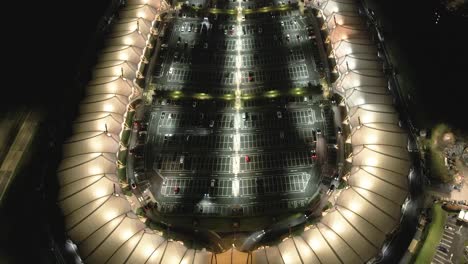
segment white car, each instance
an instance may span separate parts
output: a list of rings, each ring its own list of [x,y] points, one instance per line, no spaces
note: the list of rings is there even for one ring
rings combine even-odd
[[[210,129],[211,128],[214,127],[214,120],[211,120],[209,124]]]
[[[282,117],[282,112],[281,111],[277,111],[277,116],[280,120]]]
[[[173,68],[172,67],[170,68],[168,73],[171,74],[173,74]]]

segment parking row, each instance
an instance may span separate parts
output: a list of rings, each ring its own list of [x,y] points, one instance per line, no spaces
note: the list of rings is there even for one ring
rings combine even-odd
[[[276,69],[272,69],[268,71],[262,70],[241,71],[241,83],[246,84],[248,83],[253,84],[271,81],[273,82],[280,81],[291,81],[303,79],[307,79],[309,76],[306,63],[297,64],[293,66]],[[170,68],[167,78],[167,82],[177,82],[181,83],[192,82],[204,82],[217,83],[223,85],[235,85],[236,73],[235,71],[213,71],[215,72],[178,68]]]
[[[240,134],[240,147],[242,150],[259,149],[272,148],[284,145],[288,145],[290,149],[297,147],[311,146],[316,142],[317,136],[313,129],[300,129],[302,130],[291,131],[287,131],[286,134],[283,130],[265,133],[257,134]],[[284,135],[288,135],[285,137]]]
[[[259,50],[266,51],[277,50],[282,48],[288,50],[283,46],[284,42],[288,42],[294,43],[298,41],[297,37],[290,37],[289,41],[287,39],[287,34],[281,35],[272,34],[271,36],[267,36],[263,38],[250,38],[243,37],[240,41],[235,39],[225,39],[217,41],[215,45],[216,49],[223,51],[236,52],[237,43],[240,43],[241,48],[244,52],[247,51],[252,51]]]
[[[286,128],[292,125],[300,126],[301,125],[316,125],[316,123],[322,122],[320,113],[317,116],[317,110],[312,108],[307,108],[291,111],[281,111],[257,112],[242,114],[243,119],[240,123],[240,129],[255,129]],[[157,125],[163,128],[175,128],[200,126],[205,124],[214,129],[230,129],[234,128],[235,122],[235,117],[233,113],[219,114],[212,116],[206,116],[202,113],[184,113],[168,111],[169,112],[162,112]]]
[[[252,134],[242,133],[239,135],[240,143],[240,148],[243,150],[249,150],[273,148],[280,146],[287,145],[290,149],[299,148],[306,146],[312,146],[316,143],[317,139],[316,131],[312,128],[310,129],[303,129],[292,131],[276,130],[278,131],[269,131],[265,133],[250,133]],[[200,150],[229,151],[233,149],[234,136],[230,134],[220,135],[222,134],[195,135],[193,134],[157,134],[151,142],[155,148],[167,151],[170,149],[177,150],[191,150],[189,151]]]
[[[240,60],[241,64],[241,68],[250,68],[259,66],[274,65],[278,65],[289,64],[305,60],[304,52],[301,49],[295,48],[294,49],[286,50],[282,53],[274,52],[276,53],[266,53],[264,52],[260,54],[252,54],[246,53],[242,54]],[[210,53],[208,60],[209,64],[206,64],[206,61],[200,61],[203,65],[215,67],[228,68],[236,68],[236,54],[230,54]],[[182,54],[173,59],[172,64],[176,67],[180,65],[189,65],[193,63],[192,56],[189,52],[189,54]]]
[[[157,134],[153,142],[158,148],[166,149],[171,148],[178,148],[182,146],[188,149],[197,148],[201,149],[224,150],[228,150],[232,148],[233,144],[233,137],[230,135],[215,134],[203,135],[183,134],[179,134],[173,135],[169,140],[167,135]]]
[[[233,161],[236,157],[228,156],[198,156],[174,152],[174,155],[161,154],[155,158],[153,169],[165,172],[172,172],[191,171],[195,173],[233,173],[232,167]],[[293,151],[278,153],[249,154],[244,157],[239,157],[240,172],[243,173],[258,171],[275,170],[280,170],[312,166],[315,162],[311,155],[310,151],[306,150],[304,151]]]
[[[295,210],[303,208],[307,206],[309,202],[309,199],[286,199],[282,200],[271,201],[263,203],[245,204],[235,206],[211,203],[202,203],[195,205],[186,203],[160,202],[157,210],[164,214],[181,215],[191,214],[211,216],[250,216],[263,215],[266,213],[275,213],[285,211]]]
[[[232,197],[237,195],[241,197],[246,196],[259,195],[257,194],[266,195],[284,193],[303,193],[305,190],[310,179],[310,175],[306,173],[301,174],[290,174],[265,177],[239,178],[239,191],[233,190],[233,178],[222,178],[218,179],[212,178],[191,178],[169,177],[165,178],[161,188],[161,195],[169,197],[199,197],[203,196],[212,197]]]
[[[288,152],[276,153],[272,153],[252,154],[248,155],[249,159],[240,158],[240,172],[266,171],[267,170],[283,170],[287,169],[305,167],[311,166],[316,162],[311,156],[310,151],[290,151]]]
[[[438,246],[436,247],[436,251],[433,258],[432,263],[437,263],[446,264],[453,263],[450,261],[451,257],[452,247],[455,239],[457,236],[455,233],[459,227],[456,224],[456,215],[452,215],[452,217],[447,217],[447,219],[444,227],[444,231]]]

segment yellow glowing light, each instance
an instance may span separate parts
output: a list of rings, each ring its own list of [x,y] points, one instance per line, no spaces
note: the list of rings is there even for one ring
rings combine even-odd
[[[265,96],[271,98],[277,97],[278,95],[279,94],[277,90],[271,90],[267,92]]]

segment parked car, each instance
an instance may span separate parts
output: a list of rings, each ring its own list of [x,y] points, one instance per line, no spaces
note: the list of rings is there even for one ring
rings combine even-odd
[[[315,160],[316,158],[317,160],[317,154],[315,149],[312,149],[311,152],[311,158]]]
[[[445,253],[448,253],[449,251],[447,248],[440,245],[438,247],[437,245],[437,250],[441,251]]]

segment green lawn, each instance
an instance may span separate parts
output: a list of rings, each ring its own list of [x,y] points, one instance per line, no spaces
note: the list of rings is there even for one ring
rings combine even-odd
[[[447,216],[447,212],[442,209],[440,204],[435,204],[432,209],[432,221],[429,227],[428,233],[423,245],[418,254],[415,261],[416,264],[423,264],[430,263],[435,253],[437,245],[440,241],[441,237],[443,233],[445,221]]]

